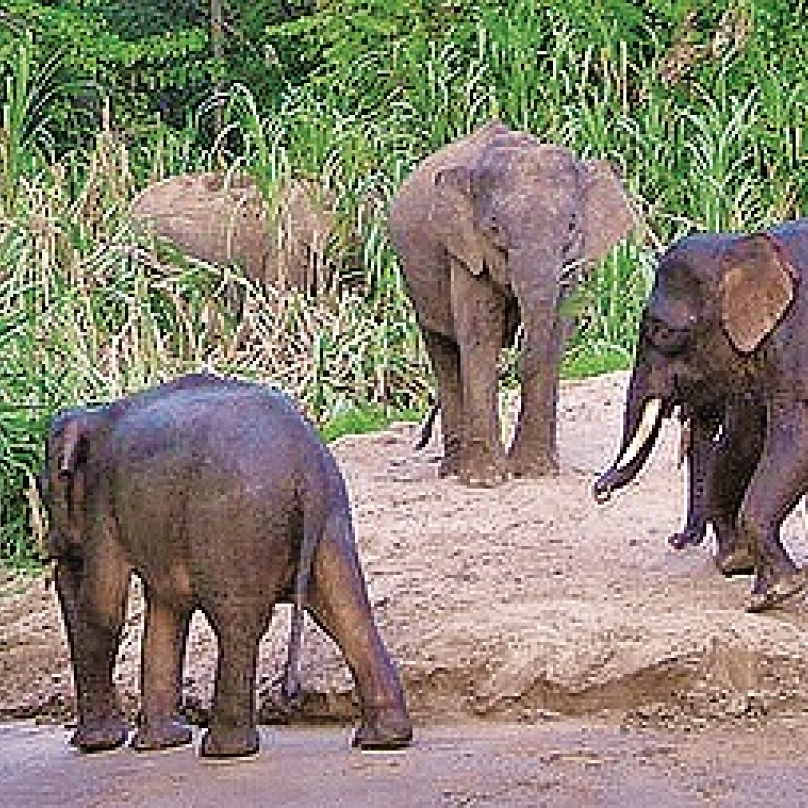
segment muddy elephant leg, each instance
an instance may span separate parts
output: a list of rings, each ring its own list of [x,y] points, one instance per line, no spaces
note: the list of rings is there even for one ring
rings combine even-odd
[[[407,712],[402,684],[373,618],[350,524],[346,517],[336,516],[330,519],[325,533],[317,549],[314,562],[310,608],[316,620],[341,650],[355,681],[360,699],[362,720],[353,738],[353,745],[365,749],[393,749],[408,745],[412,737],[412,725]]]
[[[120,746],[126,742],[129,729],[118,703],[112,678],[124,618],[130,571],[117,559],[109,558],[102,578],[97,575],[98,563],[64,558],[58,561],[55,576],[57,591],[63,614],[70,647],[77,698],[78,722],[70,743],[85,752],[102,751]]]
[[[141,686],[142,702],[140,726],[132,741],[133,749],[144,750],[167,748],[190,743],[192,739],[192,730],[181,718],[179,712],[181,702],[182,666],[190,617],[190,609],[168,604],[149,595],[148,586],[144,586],[146,597],[146,615],[141,667]]]
[[[208,613],[218,640],[218,659],[211,722],[203,738],[200,753],[206,757],[234,757],[255,754],[259,748],[259,736],[256,724],[255,686],[258,649],[261,637],[266,629],[274,601],[269,604],[269,611],[265,610],[265,604],[251,600],[240,605],[231,602]]]
[[[521,301],[533,301],[521,304],[524,329],[521,363],[521,406],[509,455],[510,468],[515,475],[533,477],[555,472],[558,468],[557,429],[557,409],[560,366],[562,357],[564,326],[556,310],[555,296],[544,297],[542,293],[519,288],[517,294]]]
[[[506,309],[505,300],[487,278],[477,278],[471,275],[465,267],[452,266],[452,299],[457,339],[460,350],[460,381],[462,393],[462,431],[464,451],[463,464],[460,474],[462,481],[470,485],[490,485],[498,483],[508,476],[501,436],[498,393],[498,364],[503,344]]]
[[[436,333],[425,331],[423,335],[426,348],[430,358],[437,383],[441,414],[441,427],[443,447],[443,456],[439,471],[441,477],[451,476],[459,473],[463,465],[463,452],[461,428],[462,416],[462,393],[460,385],[460,355],[457,345],[453,340]]]
[[[741,506],[738,523],[740,537],[752,548],[755,560],[755,577],[748,610],[754,612],[763,611],[805,588],[807,571],[798,569],[781,543],[780,530],[783,521],[802,496],[808,484],[808,402],[772,402],[768,408],[768,418],[765,443],[761,457]]]

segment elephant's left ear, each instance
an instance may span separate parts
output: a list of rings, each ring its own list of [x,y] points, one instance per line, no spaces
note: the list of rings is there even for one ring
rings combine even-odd
[[[583,222],[584,248],[584,258],[589,262],[596,263],[603,259],[608,253],[638,223],[629,198],[619,177],[609,162],[601,160],[590,160],[580,164],[584,199]]]
[[[795,297],[799,276],[776,240],[767,234],[761,233],[741,238],[727,249],[722,258],[722,269],[719,293],[719,308],[722,327],[735,348],[743,353],[752,353],[764,338],[773,331],[783,318]]]

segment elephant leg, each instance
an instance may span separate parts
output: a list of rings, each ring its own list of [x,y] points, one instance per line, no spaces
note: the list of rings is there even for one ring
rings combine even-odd
[[[509,455],[511,470],[517,476],[535,477],[558,471],[557,424],[557,406],[560,366],[562,357],[564,325],[557,313],[554,299],[542,301],[539,295],[521,290],[519,294],[520,300],[535,300],[532,305],[522,304],[524,330],[521,369],[521,406]]]
[[[412,737],[412,725],[407,712],[402,684],[373,618],[348,516],[337,515],[330,518],[316,552],[313,569],[313,583],[310,600],[310,609],[316,621],[340,648],[356,684],[360,699],[362,720],[353,738],[353,745],[365,749],[392,749],[408,745]]]
[[[124,618],[129,579],[129,569],[111,559],[102,579],[93,574],[96,564],[74,559],[60,559],[56,565],[55,581],[70,646],[77,699],[78,723],[70,743],[85,752],[103,751],[120,746],[126,742],[129,730],[116,697],[112,676]]]
[[[142,705],[140,726],[132,741],[133,748],[140,750],[149,750],[173,747],[190,743],[192,739],[192,731],[179,714],[181,701],[182,669],[187,635],[191,613],[190,609],[168,604],[151,596],[146,585],[146,615],[141,667],[141,683]]]
[[[718,568],[725,575],[749,574],[754,571],[754,554],[749,546],[738,533],[738,516],[745,495],[760,460],[766,429],[766,406],[756,399],[734,401],[727,406],[723,427],[723,433],[714,448],[712,467],[709,477],[709,517],[715,530],[717,549],[715,561]]]
[[[255,754],[259,748],[259,735],[256,725],[255,684],[259,642],[266,628],[275,600],[271,600],[268,610],[257,597],[240,599],[237,593],[227,593],[219,597],[221,602],[225,597],[229,602],[223,605],[219,603],[208,615],[218,640],[218,658],[211,721],[202,741],[200,752],[204,757],[234,757]]]
[[[806,586],[806,570],[799,570],[782,545],[780,531],[783,520],[796,505],[808,485],[808,403],[800,401],[772,402],[769,407],[765,442],[761,458],[742,503],[738,520],[740,537],[753,549],[755,561],[755,577],[748,610],[752,612],[764,611],[798,592]]]
[[[462,425],[462,393],[460,385],[460,354],[456,343],[452,340],[434,332],[425,331],[423,335],[425,344],[435,374],[441,411],[441,427],[443,447],[444,452],[439,471],[441,477],[451,476],[459,473],[463,466]]]
[[[687,462],[688,494],[687,514],[683,529],[667,538],[669,545],[675,549],[679,549],[700,544],[705,538],[707,526],[712,514],[709,502],[709,492],[716,452],[714,440],[722,423],[724,415],[724,407],[704,407],[691,410],[682,415],[682,428],[687,437],[683,437]]]
[[[473,277],[465,267],[452,266],[452,299],[457,339],[460,351],[460,381],[462,393],[462,430],[464,454],[460,477],[465,484],[486,486],[498,483],[508,476],[501,436],[498,393],[498,366],[505,329],[506,307],[505,298],[487,279]]]

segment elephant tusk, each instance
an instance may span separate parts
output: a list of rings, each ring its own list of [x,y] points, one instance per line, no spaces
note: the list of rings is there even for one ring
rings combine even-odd
[[[663,402],[658,398],[648,400],[645,404],[641,421],[631,441],[616,464],[617,469],[626,467],[633,462],[649,438],[660,416]]]

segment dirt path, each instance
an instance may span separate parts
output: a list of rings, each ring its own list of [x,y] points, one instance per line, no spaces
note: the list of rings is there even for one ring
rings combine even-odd
[[[376,435],[343,439],[335,447],[353,496],[359,543],[377,617],[403,673],[413,715],[420,726],[482,717],[534,723],[559,715],[604,719],[634,730],[717,728],[742,734],[777,717],[799,716],[808,705],[806,603],[800,599],[775,612],[756,617],[742,611],[750,580],[725,580],[714,570],[707,546],[677,553],[667,548],[665,537],[679,527],[683,511],[683,472],[676,468],[678,428],[667,424],[661,443],[640,481],[605,506],[596,506],[589,492],[593,479],[611,460],[619,435],[626,375],[616,374],[562,386],[560,439],[563,469],[560,475],[540,481],[514,481],[494,490],[470,490],[436,477],[436,445],[416,455],[412,450],[414,427],[404,425]],[[0,718],[70,715],[72,692],[67,655],[53,593],[42,578],[33,581],[15,577],[0,584]],[[350,678],[332,646],[311,627],[305,645],[306,716],[349,719],[354,713]],[[209,702],[214,642],[206,626],[197,619],[189,652],[185,686],[189,711],[203,718]],[[136,709],[140,606],[134,597],[117,675],[126,705]],[[262,690],[267,690],[282,661],[288,614],[283,610],[263,644],[260,663]],[[798,559],[805,561],[806,545],[803,516],[797,513],[788,523],[785,539]]]
[[[287,808],[362,808],[379,804],[389,808],[462,808],[481,805],[490,808],[625,808],[629,806],[755,808],[802,806],[808,804],[808,723],[774,721],[761,731],[714,728],[697,733],[643,730],[626,733],[609,724],[565,720],[534,725],[466,721],[421,728],[414,747],[399,753],[360,753],[347,748],[347,730],[331,728],[262,728],[263,752],[254,758],[228,764],[200,761],[190,748],[148,755],[126,750],[95,756],[80,756],[65,744],[65,731],[22,724],[0,725],[0,777],[3,805],[12,808],[135,806],[142,808],[210,808],[272,805]]]

